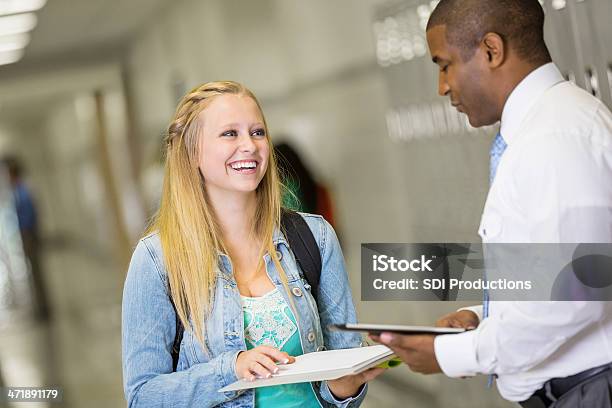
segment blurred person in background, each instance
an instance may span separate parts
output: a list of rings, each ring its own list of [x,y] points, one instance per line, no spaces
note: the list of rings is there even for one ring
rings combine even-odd
[[[273,386],[238,392],[218,393],[219,389],[242,378],[268,377],[277,371],[276,363],[293,363],[293,356],[320,350],[359,347],[360,335],[328,331],[328,324],[340,322],[354,322],[356,317],[341,250],[332,227],[321,216],[302,214],[316,241],[321,255],[322,267],[316,302],[305,283],[280,227],[281,209],[281,191],[276,161],[264,117],[258,102],[249,90],[236,82],[212,82],[197,87],[183,98],[168,129],[165,173],[160,209],[146,235],[138,244],[134,252],[124,287],[122,317],[122,347],[125,396],[130,407],[253,406],[274,407],[359,406],[366,394],[366,382],[385,371],[376,369],[330,381]],[[185,328],[177,360],[172,357],[180,325]]]
[[[284,142],[275,145],[274,149],[278,160],[279,169],[281,169],[282,181],[286,188],[283,194],[283,205],[288,208],[298,211],[317,214],[321,215],[332,225],[337,232],[337,225],[335,221],[334,205],[329,190],[325,184],[316,181],[311,172],[293,146]]]
[[[13,195],[23,249],[30,268],[32,282],[35,314],[38,319],[44,321],[48,320],[51,316],[49,303],[40,260],[40,241],[38,221],[38,216],[34,199],[30,191],[23,178],[23,166],[20,159],[14,156],[7,156],[1,160],[7,170]]]

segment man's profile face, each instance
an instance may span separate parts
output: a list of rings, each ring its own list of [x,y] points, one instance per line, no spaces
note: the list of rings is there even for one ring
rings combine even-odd
[[[449,44],[446,39],[446,26],[441,25],[433,27],[427,31],[427,41],[432,59],[439,67],[438,92],[441,96],[449,96],[452,105],[459,111],[467,114],[471,126],[478,127],[492,124],[499,120],[494,110],[493,93],[489,90],[495,86],[490,80],[486,56],[483,56],[483,51],[478,48],[470,60],[464,61],[458,48]]]

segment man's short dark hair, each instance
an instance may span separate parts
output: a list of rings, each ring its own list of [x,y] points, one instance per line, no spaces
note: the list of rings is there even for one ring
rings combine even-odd
[[[446,39],[449,44],[459,49],[462,59],[466,61],[472,58],[480,42],[486,33],[493,32],[501,36],[507,46],[517,53],[520,58],[531,63],[540,65],[552,61],[544,40],[543,32],[544,20],[544,12],[538,0],[441,0],[430,16],[427,26],[427,30],[440,25],[446,26]]]

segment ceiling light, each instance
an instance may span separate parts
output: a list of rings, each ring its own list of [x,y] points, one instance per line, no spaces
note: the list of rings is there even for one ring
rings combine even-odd
[[[7,35],[24,33],[30,31],[35,27],[37,23],[37,19],[35,13],[26,13],[24,14],[20,14],[0,17],[0,36]]]
[[[27,33],[21,33],[23,34],[18,34],[0,37],[0,52],[15,50],[24,48],[29,43],[30,39],[30,35]]]
[[[24,53],[23,49],[18,49],[20,50],[16,50],[4,52],[0,52],[0,65],[4,65],[13,63],[19,61],[22,57]]]
[[[560,10],[566,7],[566,0],[552,0],[552,5],[553,9],[558,10]]]
[[[35,11],[40,9],[45,5],[47,0],[0,0],[0,16],[5,15],[15,14]]]

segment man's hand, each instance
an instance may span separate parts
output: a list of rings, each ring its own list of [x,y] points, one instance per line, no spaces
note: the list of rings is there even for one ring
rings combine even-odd
[[[472,330],[479,326],[479,319],[477,315],[473,312],[469,310],[461,310],[459,311],[450,313],[444,316],[437,320],[436,325],[438,327],[460,328],[464,328],[467,330]]]
[[[436,359],[434,349],[434,335],[402,335],[384,332],[377,336],[370,333],[370,338],[391,348],[397,356],[409,366],[412,371],[424,374],[429,374],[440,373],[441,369]]]

